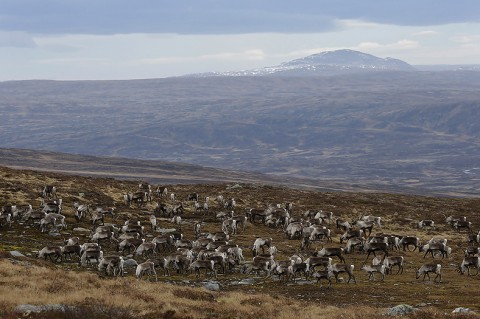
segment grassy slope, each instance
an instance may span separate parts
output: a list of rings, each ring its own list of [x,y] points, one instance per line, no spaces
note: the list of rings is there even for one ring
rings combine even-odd
[[[351,219],[363,213],[382,216],[385,227],[377,230],[389,233],[416,235],[425,240],[435,236],[447,237],[454,253],[446,260],[438,260],[443,266],[443,282],[439,284],[415,280],[414,269],[427,261],[417,252],[398,252],[406,258],[405,274],[387,276],[385,282],[368,282],[365,273],[359,270],[366,256],[359,254],[346,255],[347,262],[355,263],[357,284],[335,283],[333,289],[320,288],[314,284],[301,285],[257,278],[254,285],[239,286],[232,283],[250,276],[237,273],[218,276],[222,292],[218,293],[186,287],[201,285],[193,276],[160,277],[160,284],[133,280],[131,269],[125,279],[105,279],[94,270],[80,268],[75,262],[56,265],[29,258],[13,265],[2,253],[1,265],[2,279],[0,298],[1,308],[9,310],[18,304],[27,303],[41,304],[45,303],[88,304],[89,296],[103,298],[105,307],[139,311],[147,317],[153,313],[164,314],[171,310],[178,316],[211,317],[214,312],[220,317],[290,317],[295,310],[305,307],[305,317],[317,317],[328,308],[329,318],[347,314],[361,318],[360,310],[371,318],[380,312],[376,308],[390,307],[400,303],[417,304],[426,303],[441,311],[450,311],[458,305],[478,310],[480,299],[477,293],[478,278],[459,275],[455,269],[463,257],[463,250],[467,246],[465,233],[457,233],[442,224],[443,214],[462,215],[472,221],[477,231],[480,220],[477,211],[480,199],[460,199],[384,194],[317,192],[249,183],[231,188],[232,184],[215,184],[165,185],[181,199],[193,191],[212,198],[219,194],[237,199],[239,215],[248,207],[264,207],[269,203],[293,202],[295,216],[308,209],[331,211],[337,216]],[[0,168],[0,204],[31,204],[37,208],[39,204],[39,191],[44,184],[57,185],[59,196],[64,199],[68,229],[61,234],[67,238],[75,226],[91,227],[86,222],[76,223],[73,217],[73,201],[109,204],[121,202],[121,194],[135,189],[138,182],[76,176],[34,171]],[[30,254],[48,244],[59,244],[63,240],[40,233],[38,229],[15,224],[12,229],[0,228],[0,251],[16,250]],[[246,259],[251,259],[250,245],[257,236],[272,237],[279,250],[278,260],[283,259],[299,250],[299,240],[287,240],[282,233],[258,224],[249,224],[245,232],[233,236],[233,240],[243,248]],[[220,231],[220,224],[213,217],[220,209],[213,202],[211,212],[194,213],[189,202],[182,229],[186,238],[193,239],[192,223],[201,219],[205,221],[204,231]],[[118,204],[118,212],[115,223],[121,224],[125,218],[138,218],[147,226],[145,210],[153,211],[152,203],[141,209],[128,208]],[[437,231],[419,231],[413,227],[414,222],[424,218],[434,219],[439,225]],[[334,230],[334,243],[327,246],[339,246],[339,231]],[[114,251],[113,245],[105,243],[104,248],[109,254]],[[161,220],[161,227],[175,227],[166,220]],[[321,248],[322,244],[318,243],[313,248]],[[80,192],[86,195],[82,198],[78,197]],[[32,282],[30,278],[43,278]],[[29,266],[38,264],[41,268]],[[79,290],[70,293],[74,287]],[[261,294],[259,303],[257,294]]]

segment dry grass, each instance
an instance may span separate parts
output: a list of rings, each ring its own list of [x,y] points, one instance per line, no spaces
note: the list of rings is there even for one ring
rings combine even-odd
[[[293,202],[295,216],[308,209],[331,211],[337,216],[352,219],[361,214],[371,214],[383,217],[384,225],[380,232],[415,235],[425,240],[435,236],[448,238],[454,254],[445,260],[435,259],[442,263],[443,283],[437,284],[415,280],[414,268],[431,260],[416,252],[396,252],[406,257],[405,274],[387,276],[384,282],[369,282],[365,273],[359,270],[366,255],[352,254],[346,256],[347,261],[355,264],[357,284],[334,283],[332,290],[315,284],[300,285],[268,279],[264,281],[257,278],[254,284],[242,286],[231,283],[247,277],[238,273],[218,276],[222,292],[214,292],[189,286],[200,286],[193,274],[186,276],[159,277],[159,282],[139,281],[130,276],[113,279],[101,277],[95,270],[81,268],[75,263],[54,264],[33,258],[11,260],[8,250],[18,250],[28,255],[48,244],[60,244],[63,238],[50,237],[33,227],[16,224],[10,229],[0,227],[0,310],[0,315],[15,318],[11,313],[18,304],[63,304],[71,306],[67,318],[105,318],[121,312],[122,317],[161,318],[291,318],[300,314],[305,318],[380,318],[386,308],[405,303],[412,305],[423,303],[429,305],[409,317],[416,318],[450,318],[449,314],[455,307],[462,306],[478,310],[480,303],[478,289],[479,277],[460,276],[455,267],[461,262],[466,244],[466,233],[456,233],[441,223],[445,214],[467,216],[478,230],[480,219],[476,211],[480,205],[479,199],[461,199],[383,194],[314,192],[263,185],[245,184],[232,188],[225,184],[205,185],[165,185],[182,200],[191,192],[198,192],[201,196],[222,194],[227,198],[234,197],[238,203],[237,214],[243,213],[244,209],[289,201]],[[135,189],[138,181],[122,181],[0,168],[0,204],[31,204],[38,207],[40,188],[46,183],[57,185],[59,195],[64,199],[68,228],[61,236],[69,237],[72,227],[92,227],[86,221],[77,224],[73,217],[73,202],[112,204],[117,201],[118,216],[114,222],[121,224],[125,218],[139,218],[145,226],[149,224],[143,211],[154,209],[152,203],[140,209],[123,207],[120,203],[122,194]],[[249,224],[246,231],[233,236],[233,240],[243,248],[246,259],[251,259],[250,245],[257,236],[272,237],[280,251],[276,259],[282,259],[298,251],[300,241],[286,239],[282,232],[257,224]],[[219,231],[220,225],[213,217],[220,209],[213,202],[210,212],[193,213],[192,204],[187,204],[183,230],[186,238],[194,239],[192,223],[200,219],[206,222],[203,231]],[[433,218],[439,225],[435,231],[420,231],[414,228],[414,222],[426,218]],[[314,244],[316,250],[323,245],[339,246],[338,237],[342,233],[334,230],[334,244]],[[114,246],[105,243],[104,249],[112,254]],[[176,227],[167,221],[161,221],[161,227]],[[454,318],[469,318],[472,316],[458,315]]]

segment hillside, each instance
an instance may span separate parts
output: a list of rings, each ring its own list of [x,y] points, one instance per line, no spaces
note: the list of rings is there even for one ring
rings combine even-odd
[[[452,196],[476,196],[480,188],[478,175],[463,172],[480,167],[480,126],[478,119],[480,72],[382,72],[380,73],[317,77],[243,77],[175,78],[151,80],[113,81],[25,81],[0,83],[0,115],[2,119],[0,147],[44,150],[75,154],[169,161],[240,171],[257,172],[274,176],[315,180],[362,186],[368,189],[410,189],[413,193],[436,194]]]
[[[88,313],[83,315],[103,318],[95,309],[112,312],[116,311],[129,319],[135,313],[142,318],[160,316],[204,318],[215,312],[218,318],[256,315],[260,318],[277,317],[286,319],[293,309],[308,309],[304,317],[316,318],[327,308],[332,318],[338,317],[346,311],[358,318],[381,318],[386,308],[405,303],[416,306],[423,310],[416,316],[448,318],[446,314],[461,306],[477,311],[480,301],[477,296],[478,277],[461,275],[457,271],[469,238],[464,230],[458,232],[444,223],[445,215],[465,216],[472,223],[474,233],[478,231],[480,223],[478,213],[479,199],[461,199],[373,193],[320,192],[252,183],[226,184],[160,184],[176,194],[178,200],[184,202],[185,208],[180,226],[161,215],[156,215],[161,229],[152,232],[148,221],[155,208],[154,201],[141,207],[123,205],[122,194],[137,190],[138,181],[86,177],[28,170],[17,170],[0,167],[0,197],[3,205],[32,205],[39,208],[41,188],[46,184],[56,185],[58,197],[62,198],[67,229],[59,229],[60,235],[53,231],[42,233],[33,223],[15,220],[10,228],[4,224],[0,229],[0,259],[3,282],[0,288],[2,297],[0,315],[20,304],[41,304],[50,303],[70,305]],[[220,194],[227,198],[236,198],[235,215],[243,215],[248,208],[266,208],[268,204],[291,202],[293,206],[292,217],[299,219],[307,210],[333,212],[335,218],[354,220],[360,215],[374,215],[382,218],[382,226],[373,228],[375,233],[418,236],[424,244],[430,238],[446,238],[453,252],[444,259],[436,255],[433,261],[442,265],[442,279],[440,283],[415,278],[415,269],[427,262],[432,262],[432,258],[416,251],[391,250],[390,255],[399,255],[405,258],[404,272],[400,274],[388,274],[383,282],[377,273],[373,282],[361,269],[367,255],[357,252],[345,255],[346,262],[354,264],[357,284],[333,281],[333,288],[321,287],[313,281],[302,279],[297,282],[280,280],[277,275],[264,279],[263,275],[241,274],[242,265],[225,274],[219,272],[217,280],[202,273],[199,280],[192,274],[176,274],[172,268],[172,276],[162,276],[162,270],[158,270],[159,283],[147,278],[139,281],[133,279],[133,269],[127,268],[126,278],[109,278],[93,267],[80,266],[76,260],[56,263],[34,259],[36,252],[46,245],[62,245],[64,237],[79,236],[81,243],[89,240],[89,234],[74,229],[91,229],[93,223],[87,218],[77,221],[74,217],[73,203],[110,206],[116,203],[115,217],[106,216],[106,222],[119,226],[126,220],[138,220],[146,227],[144,236],[148,240],[171,228],[181,229],[185,239],[194,240],[193,223],[203,221],[202,232],[218,232],[222,223],[214,216],[225,209],[214,199]],[[310,250],[300,250],[300,239],[287,239],[281,229],[269,227],[257,221],[247,223],[246,230],[231,235],[230,240],[242,247],[247,264],[252,258],[251,246],[256,237],[271,237],[278,250],[275,260],[283,260],[296,253],[306,256],[323,247],[345,247],[338,241],[343,231],[335,228],[333,222],[324,225],[332,230],[332,242],[319,241],[313,243]],[[209,210],[196,212],[192,202],[185,199],[191,192],[198,192],[202,202],[205,196],[211,197]],[[422,219],[433,219],[437,225],[435,229],[423,230],[417,228],[416,223]],[[114,242],[103,241],[102,246],[107,255],[116,255]],[[208,291],[198,288],[209,282],[218,285],[219,291]],[[13,258],[8,253],[15,249],[28,257]],[[33,274],[45,279],[33,281],[24,278]],[[140,256],[126,256],[141,262],[147,258]],[[109,294],[93,302],[91,297],[98,298],[106,290]],[[173,252],[162,250],[158,256],[167,256]],[[149,297],[150,293],[158,291],[159,297]],[[363,317],[354,313],[360,310],[365,312]],[[170,205],[168,200],[154,199]],[[77,292],[72,285],[79,287]],[[71,275],[78,272],[78,277]]]

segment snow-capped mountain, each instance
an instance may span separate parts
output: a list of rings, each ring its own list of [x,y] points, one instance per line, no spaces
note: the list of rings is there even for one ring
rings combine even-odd
[[[280,65],[258,69],[223,72],[215,72],[198,74],[192,75],[197,77],[210,76],[263,76],[268,75],[289,76],[293,75],[298,76],[330,75],[348,73],[353,73],[383,71],[415,71],[416,69],[409,64],[401,60],[392,58],[381,58],[368,54],[357,51],[344,49],[346,50],[327,51],[305,57],[282,63]]]

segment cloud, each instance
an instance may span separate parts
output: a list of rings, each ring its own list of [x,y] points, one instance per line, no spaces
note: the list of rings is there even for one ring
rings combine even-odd
[[[413,35],[417,36],[435,36],[439,34],[437,31],[430,30],[426,30],[424,31],[418,32]]]
[[[451,40],[457,43],[466,44],[471,44],[480,42],[480,35],[457,35],[459,36],[452,37]]]
[[[419,45],[417,41],[416,41],[404,39],[391,43],[383,44],[376,42],[363,42],[359,43],[356,49],[361,51],[365,51],[383,49],[391,49],[395,50],[412,49],[417,48]]]
[[[37,46],[37,45],[33,39],[30,35],[24,32],[17,31],[5,32],[0,31],[0,47],[26,48],[33,48]]]
[[[73,0],[66,1],[54,0],[2,0],[0,7],[0,30],[44,34],[112,34],[145,33],[208,34],[232,34],[273,32],[290,33],[310,33],[327,32],[341,27],[335,23],[339,20],[355,21],[373,25],[378,24],[424,26],[466,22],[480,22],[480,0],[462,0],[461,2],[430,0],[361,0],[305,0],[300,3],[288,0],[244,0],[240,1],[220,0],[184,0],[180,1],[168,0]]]

